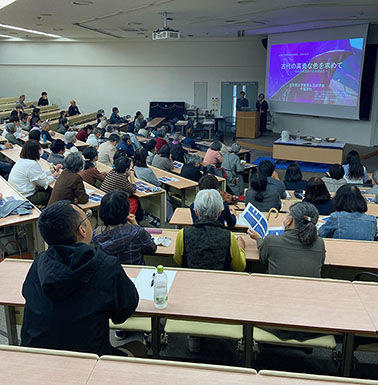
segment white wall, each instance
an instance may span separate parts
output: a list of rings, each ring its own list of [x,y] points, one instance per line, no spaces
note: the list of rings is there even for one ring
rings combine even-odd
[[[121,114],[132,114],[141,109],[147,116],[149,101],[183,101],[193,105],[194,99],[194,81],[208,81],[208,108],[211,109],[211,97],[220,97],[221,81],[258,81],[260,90],[264,90],[266,50],[262,46],[260,39],[250,40],[241,41],[191,42],[114,42],[83,43],[68,42],[60,43],[10,42],[0,43],[0,96],[17,96],[22,93],[26,94],[28,100],[39,98],[40,91],[47,90],[50,102],[56,103],[62,108],[68,107],[70,99],[74,98],[82,112],[89,112],[103,107],[108,114],[116,104],[120,109]]]

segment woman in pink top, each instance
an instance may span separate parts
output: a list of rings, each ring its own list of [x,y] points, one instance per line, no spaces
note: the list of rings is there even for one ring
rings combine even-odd
[[[221,142],[217,141],[214,141],[211,145],[209,149],[208,149],[204,158],[203,161],[204,166],[211,165],[215,167],[217,167],[217,163],[221,164],[223,160],[223,156],[220,153],[221,148],[222,146]]]

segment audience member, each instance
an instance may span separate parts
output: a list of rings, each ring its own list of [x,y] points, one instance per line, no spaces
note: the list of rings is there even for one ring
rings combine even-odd
[[[214,139],[214,141],[219,141],[221,144],[220,155],[221,153],[222,157],[228,152],[228,148],[227,147],[224,143],[224,136],[222,132],[220,131],[216,131]]]
[[[67,118],[62,118],[59,123],[59,125],[57,131],[59,133],[64,135],[69,129],[69,125],[68,120]]]
[[[282,199],[286,198],[286,192],[285,184],[281,181],[280,180],[275,168],[274,164],[270,161],[268,160],[263,160],[258,166],[258,168],[259,172],[266,176],[268,184],[267,185],[267,191],[277,191],[279,195]]]
[[[146,144],[146,149],[148,152],[147,163],[148,165],[152,165],[152,163],[153,159],[157,152],[156,147],[156,140],[154,139],[150,139]]]
[[[247,190],[245,198],[245,204],[251,203],[253,205],[259,210],[263,212],[268,212],[272,208],[279,210],[281,209],[281,202],[280,197],[277,191],[271,190],[267,190],[267,177],[259,171],[257,169],[256,171],[252,170],[251,180],[251,184],[250,189]]]
[[[147,150],[143,148],[141,148],[135,152],[134,159],[134,168],[135,174],[137,178],[154,185],[160,187],[161,185],[160,181],[157,178],[153,171],[153,170],[148,167],[146,162],[148,154]]]
[[[47,91],[46,93],[45,91],[41,93],[41,96],[38,101],[38,106],[45,106],[49,105],[48,96]]]
[[[134,120],[134,126],[135,132],[139,134],[139,129],[142,128],[143,125],[145,125],[145,120],[143,114],[139,111],[137,111]]]
[[[353,150],[348,153],[343,165],[344,170],[345,174],[344,177],[348,183],[357,184],[364,184],[369,180],[366,168],[361,164],[360,156],[358,152]]]
[[[101,249],[94,250],[90,245],[92,238],[92,226],[89,220],[91,214],[66,201],[59,201],[46,208],[39,217],[38,225],[41,235],[49,247],[36,257],[28,273],[23,286],[22,293],[26,301],[21,336],[21,346],[93,353],[98,355],[123,354],[112,347],[109,340],[109,318],[116,324],[124,323],[134,312],[138,304],[139,297],[135,286],[127,276],[117,257],[105,254]]]
[[[133,129],[131,125],[129,125],[126,129],[126,131],[129,136],[134,148],[134,151],[142,147],[136,136],[133,131]]]
[[[326,186],[329,193],[335,193],[342,185],[347,183],[346,179],[344,177],[344,168],[339,164],[333,164],[332,166],[331,164],[329,171],[326,176],[322,178],[322,179]]]
[[[24,113],[24,109],[22,105],[18,103],[15,106],[15,110],[12,111],[10,115],[10,117],[14,116],[18,118],[19,120],[21,117],[22,113]]]
[[[151,137],[150,133],[150,129],[147,126],[147,122],[144,120],[140,127],[138,131],[138,135],[146,138],[150,138]]]
[[[41,135],[43,139],[44,143],[45,141],[49,141],[52,142],[53,138],[52,138],[55,134],[55,132],[54,131],[50,129],[50,124],[47,120],[40,125]]]
[[[70,105],[68,109],[68,116],[73,116],[81,114],[76,104],[75,100],[71,100],[70,103]]]
[[[165,140],[166,132],[164,129],[160,129],[158,132],[158,136],[155,138],[156,144],[156,148],[157,152],[159,152],[162,146],[163,147],[164,145],[168,145],[168,142]]]
[[[2,136],[10,143],[14,145],[19,144],[20,144],[15,135],[17,131],[18,123],[19,125],[18,118],[14,116],[15,117],[11,117],[12,122],[7,123],[5,126],[5,128]],[[17,121],[14,120],[17,119]]]
[[[68,131],[63,135],[65,135],[66,145],[66,149],[70,151],[71,152],[79,152],[79,151],[75,145],[76,141],[77,143],[76,135],[76,131]]]
[[[97,129],[99,128],[94,128],[86,141],[87,145],[93,147],[98,148],[101,135],[101,130]]]
[[[192,129],[188,129],[186,135],[187,136],[183,139],[182,144],[185,146],[195,150],[200,150],[200,149],[196,144],[193,138],[194,134],[193,130]]]
[[[84,168],[84,162],[82,156],[77,153],[72,153],[67,156],[64,161],[64,169],[56,182],[52,191],[48,205],[61,200],[67,200],[74,204],[84,204],[88,202],[89,198],[86,192],[82,177],[78,173]]]
[[[170,150],[168,145],[163,145],[158,152],[154,157],[152,162],[152,166],[153,166],[168,172],[174,169],[174,167],[173,163],[171,159]]]
[[[333,202],[327,188],[321,178],[317,177],[312,177],[308,182],[305,194],[304,201],[310,203],[316,207],[320,215],[329,215],[336,210],[334,208]]]
[[[372,181],[373,187],[369,189],[364,191],[363,193],[368,194],[372,194],[378,196],[378,169],[374,171],[372,175]],[[376,198],[376,203],[378,203],[377,199]]]
[[[23,107],[24,108],[28,107],[27,106],[25,103],[25,96],[26,95],[22,94],[17,101],[17,104],[21,104]]]
[[[135,152],[134,147],[133,145],[129,134],[124,134],[121,139],[121,141],[117,145],[116,149],[119,150],[123,150],[128,157],[133,157]]]
[[[375,238],[377,230],[377,218],[371,215],[366,215],[367,209],[367,203],[360,191],[357,187],[349,184],[345,184],[338,189],[333,200],[335,209],[336,212],[332,213],[329,219],[319,229],[319,235],[326,238],[347,239],[373,241]]]
[[[127,119],[120,117],[119,113],[119,109],[117,107],[113,107],[112,109],[112,113],[109,120],[109,123],[112,124],[127,123]]]
[[[119,142],[120,142],[120,138],[119,135],[115,134],[111,134],[109,137],[108,141],[105,142],[100,145],[98,151],[98,161],[110,167],[114,166],[113,165],[113,158],[116,151],[116,147]]]
[[[67,111],[65,110],[61,110],[59,115],[59,119],[58,123],[61,124],[61,121],[67,117]]]
[[[30,116],[26,113],[22,113],[21,116],[20,121],[20,125],[21,129],[26,131],[30,131],[30,126],[31,116]]]
[[[2,160],[0,160],[0,174],[4,179],[8,180],[9,174],[12,168],[12,164],[9,163],[9,162]],[[5,144],[0,144],[0,150],[12,149],[13,147],[14,146],[10,143],[3,143]]]
[[[79,176],[80,175],[84,181],[92,185],[96,185],[97,181],[101,183],[103,182],[107,173],[105,172],[99,172],[96,166],[96,162],[98,159],[98,153],[95,147],[88,147],[84,149],[83,154],[85,161],[83,170],[79,172]]]
[[[53,173],[49,170],[44,171],[38,162],[43,152],[42,148],[38,141],[34,140],[28,140],[24,145],[20,153],[20,157],[13,167],[9,175],[9,183],[20,193],[35,205],[45,206],[48,202],[50,197],[51,191],[49,184],[53,182],[59,175],[59,166],[57,166]]]
[[[78,132],[76,136],[78,140],[85,142],[86,142],[87,138],[88,140],[89,133],[92,129],[92,126],[89,124],[87,124],[87,125],[81,128]]]
[[[64,141],[60,139],[56,139],[58,140],[53,140],[50,146],[51,153],[48,157],[47,161],[53,164],[56,165],[60,164],[63,165],[64,161],[65,145]]]
[[[202,174],[200,170],[201,162],[201,157],[197,155],[192,155],[189,159],[188,163],[184,164],[182,168],[181,169],[180,175],[184,178],[189,179],[193,181],[198,182],[202,176]]]
[[[301,191],[306,190],[307,186],[307,181],[303,180],[303,176],[300,168],[298,164],[294,162],[294,163],[289,164],[289,165],[286,171],[285,176],[284,183],[287,191],[288,190]]]
[[[227,225],[229,227],[234,227],[237,221],[235,215],[231,213],[230,209],[227,203],[223,201],[223,209],[217,219],[219,223],[223,226]],[[199,190],[217,190],[219,193],[219,181],[215,176],[211,174],[207,174],[202,176],[199,181]],[[197,215],[194,208],[194,202],[190,206],[191,213],[193,224],[199,219]]]
[[[243,174],[244,168],[238,155],[241,147],[238,143],[233,143],[230,152],[226,152],[223,158],[221,166],[224,170],[226,175],[226,183],[229,190],[233,195],[237,196],[244,195],[244,187]]]
[[[207,151],[203,160],[203,165],[206,166],[210,165],[214,167],[219,167],[223,160],[223,157],[220,152],[220,151],[222,147],[222,143],[221,142],[216,140],[216,141],[212,142],[212,143]]]
[[[185,163],[185,157],[188,153],[188,151],[183,148],[181,142],[180,133],[176,132],[174,135],[173,141],[170,147],[171,154],[172,156],[172,160],[175,161],[182,163]]]
[[[102,249],[106,254],[117,256],[121,264],[145,265],[144,254],[150,255],[156,252],[157,247],[149,233],[142,227],[138,225],[135,216],[130,213],[130,208],[128,196],[124,191],[114,190],[105,195],[101,201],[100,212],[100,219],[105,223],[94,231],[93,241],[96,249]]]

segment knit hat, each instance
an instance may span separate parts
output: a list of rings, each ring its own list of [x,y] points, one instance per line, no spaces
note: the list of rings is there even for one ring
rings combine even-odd
[[[238,153],[240,150],[241,146],[239,144],[235,143],[233,143],[231,147],[231,151],[234,153]]]
[[[76,136],[76,132],[74,131],[68,131],[64,134],[65,136],[65,140],[66,138],[67,143],[71,143]]]

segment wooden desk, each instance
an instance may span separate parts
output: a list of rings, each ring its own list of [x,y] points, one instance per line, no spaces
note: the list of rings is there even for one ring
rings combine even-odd
[[[22,385],[28,384],[29,385],[85,385],[94,369],[97,362],[97,358],[88,358],[65,355],[60,355],[37,353],[33,353],[25,351],[11,351],[4,349],[0,349],[0,369],[3,384]]]
[[[158,126],[163,122],[165,121],[165,117],[158,117],[154,118],[150,121],[147,124],[147,128],[154,128]]]
[[[160,317],[243,324],[246,330],[246,364],[251,365],[252,341],[252,326],[256,325],[291,328],[317,332],[344,333],[344,348],[345,352],[344,375],[348,374],[352,357],[353,335],[358,334],[375,337],[377,330],[354,287],[350,282],[282,277],[265,275],[251,275],[240,273],[214,272],[178,269],[169,294],[168,306],[164,309],[156,309],[152,301],[140,300],[135,314],[152,317],[152,343],[156,356],[158,351],[160,338]],[[21,294],[22,285],[32,261],[6,260],[0,264],[0,305],[5,305],[8,335],[11,344],[17,341],[14,310],[14,306],[24,306],[24,299]],[[124,266],[129,277],[135,278],[142,268],[134,266]],[[239,293],[248,293],[248,301]]]
[[[354,288],[357,293],[371,319],[374,324],[378,333],[378,309],[377,302],[378,288],[378,284],[374,283],[362,282],[355,281],[353,284]]]
[[[246,160],[248,154],[250,154],[251,150],[241,148],[238,154],[237,155],[241,158]],[[209,148],[212,142],[206,141],[197,141],[196,144],[201,147],[201,146],[204,147]],[[229,151],[231,150],[231,146],[226,146]]]
[[[198,186],[198,183],[184,178],[176,174],[168,172],[152,166],[149,166],[154,172],[157,178],[165,177],[178,179],[178,181],[165,182],[161,184],[164,184],[170,187],[173,191],[178,192],[181,197],[181,204],[183,208],[185,205],[189,205],[194,201]]]
[[[162,189],[157,192],[143,192],[137,191],[133,194],[139,199],[144,210],[155,216],[159,218],[163,227],[166,222],[166,190]],[[112,168],[100,162],[97,162],[96,165],[97,169],[101,172],[108,172]],[[145,184],[150,187],[157,187],[148,183],[135,178],[137,182],[139,181]],[[101,193],[104,194],[104,192]]]
[[[231,367],[226,370],[220,368],[216,370],[212,367],[204,365],[201,367],[191,367],[185,364],[164,362],[159,363],[153,360],[142,360],[134,361],[127,358],[119,359],[108,359],[105,357],[99,360],[87,384],[88,385],[103,385],[111,382],[112,385],[137,384],[141,384],[145,383],[151,385],[166,384],[195,385],[199,384],[236,385],[253,385],[258,384],[256,372],[252,370],[233,368]]]
[[[88,144],[85,142],[78,140],[77,140],[75,144],[76,147],[79,148],[83,148],[88,147]],[[64,135],[57,132],[55,132],[55,135],[51,138],[56,139],[60,139],[64,141],[66,144],[66,140]]]

